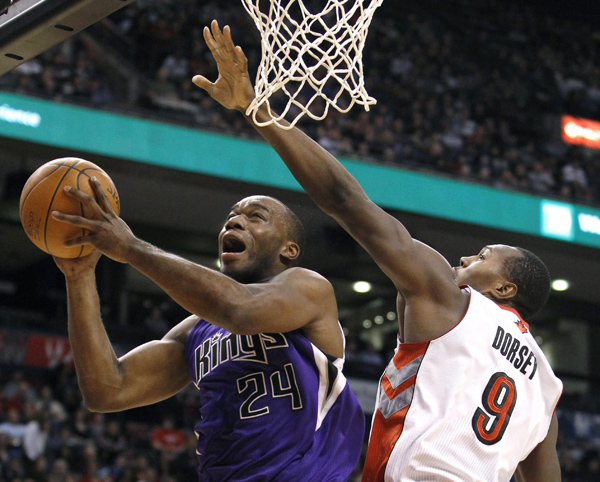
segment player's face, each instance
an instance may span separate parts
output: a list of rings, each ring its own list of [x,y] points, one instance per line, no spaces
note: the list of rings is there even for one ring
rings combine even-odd
[[[266,281],[278,273],[276,269],[281,251],[286,242],[286,228],[283,212],[285,208],[277,201],[271,198],[260,196],[253,196],[244,199],[233,206],[219,235],[219,248],[221,268],[221,272],[243,283]]]
[[[455,280],[458,285],[468,285],[483,293],[499,288],[506,279],[503,270],[505,260],[509,257],[522,255],[515,247],[503,245],[492,245],[486,246],[476,255],[460,258],[460,266],[453,268]]]

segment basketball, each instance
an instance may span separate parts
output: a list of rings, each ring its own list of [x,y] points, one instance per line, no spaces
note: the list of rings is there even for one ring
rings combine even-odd
[[[21,222],[29,239],[40,249],[52,255],[63,258],[75,258],[88,255],[94,247],[86,245],[70,247],[63,246],[64,241],[84,235],[86,230],[81,228],[56,221],[50,214],[54,211],[75,215],[86,215],[83,204],[64,193],[64,186],[68,185],[94,197],[93,190],[89,183],[90,178],[94,176],[98,179],[116,214],[120,212],[119,196],[113,182],[106,172],[91,162],[77,158],[61,158],[49,162],[38,168],[29,178],[25,184],[21,193],[19,210]]]

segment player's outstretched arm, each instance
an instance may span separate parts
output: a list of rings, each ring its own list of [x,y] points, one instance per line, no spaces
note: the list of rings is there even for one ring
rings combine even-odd
[[[400,236],[398,242],[412,246],[412,238],[399,222],[389,216],[371,201],[358,183],[346,169],[328,152],[298,129],[283,130],[273,124],[262,128],[254,124],[251,117],[247,117],[260,134],[271,144],[303,187],[321,209],[335,218],[347,228],[359,241],[372,231],[365,226],[370,222],[383,221],[382,228],[392,223],[397,224],[394,234]],[[226,108],[236,109],[245,113],[255,94],[248,75],[247,60],[241,48],[233,44],[229,27],[225,26],[222,33],[216,21],[212,21],[210,30],[206,27],[204,31],[204,37],[218,66],[219,72],[218,78],[214,83],[199,75],[194,76],[193,82]],[[256,114],[260,122],[269,120],[265,107]],[[362,218],[360,222],[356,222],[361,215],[360,210],[370,215],[368,219]]]
[[[456,320],[445,322],[435,313],[439,305],[452,306],[456,302],[456,311],[462,311],[449,264],[438,252],[415,240],[401,223],[370,200],[359,184],[337,159],[297,128],[285,130],[273,124],[263,127],[256,125],[250,115],[246,117],[263,137],[277,152],[300,184],[322,210],[336,219],[369,253],[408,301],[416,298],[424,305],[417,310],[429,325],[436,323],[430,320],[441,320],[438,334],[447,331]],[[192,81],[225,107],[238,109],[244,113],[254,97],[254,92],[247,73],[247,60],[240,46],[234,46],[229,28],[225,27],[222,33],[217,23],[213,21],[210,29],[204,28],[205,39],[219,67],[219,78],[213,83],[201,76],[195,76]],[[265,108],[257,112],[257,121],[262,122],[270,120]]]
[[[161,340],[148,343],[137,348],[119,359],[115,354],[101,318],[100,303],[96,287],[95,266],[100,254],[97,250],[88,256],[74,259],[54,259],[65,276],[68,302],[68,332],[79,385],[86,405],[90,410],[106,412],[118,411],[154,403],[166,399],[178,392],[189,383],[183,345],[181,341],[181,332],[186,326],[184,321]]]
[[[517,482],[561,482],[561,472],[556,447],[558,432],[558,421],[556,415],[554,415],[546,438],[529,454],[527,458],[518,465],[515,475]]]

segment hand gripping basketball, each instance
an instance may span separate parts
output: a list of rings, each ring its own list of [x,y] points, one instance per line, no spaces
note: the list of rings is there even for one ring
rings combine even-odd
[[[68,214],[57,211],[52,211],[52,216],[56,221],[82,229],[83,235],[65,240],[64,245],[68,247],[74,247],[83,245],[94,247],[107,256],[116,261],[125,263],[130,248],[136,239],[128,225],[116,214],[100,182],[93,175],[89,182],[93,192],[92,196],[70,186],[65,186],[65,194],[79,202],[84,208],[85,216]]]

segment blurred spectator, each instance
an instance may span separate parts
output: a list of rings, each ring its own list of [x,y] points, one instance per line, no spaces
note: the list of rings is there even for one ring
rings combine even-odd
[[[174,52],[167,55],[161,65],[160,70],[167,72],[167,79],[171,82],[178,84],[185,79],[188,80],[189,74],[188,68],[189,60],[185,57],[183,49],[179,48],[174,51]]]
[[[22,481],[26,475],[25,470],[22,463],[20,459],[16,457],[11,457],[8,461],[6,465],[2,471],[6,481]],[[53,482],[55,481],[49,480],[49,482]]]
[[[172,474],[174,481],[191,481],[197,478],[198,465],[196,452],[197,450],[197,436],[193,433],[188,433],[186,436],[186,444],[183,450],[177,456],[172,466]]]
[[[583,195],[588,185],[587,176],[578,159],[571,159],[561,169],[562,180],[564,184],[568,185],[576,195]]]
[[[144,320],[144,324],[150,331],[154,335],[162,337],[170,330],[170,326],[160,306],[153,306],[150,313],[148,315]]]
[[[73,482],[76,480],[69,472],[69,468],[67,462],[63,459],[56,459],[52,464],[50,472],[48,476],[48,482]]]
[[[94,107],[102,107],[110,104],[113,98],[111,91],[107,83],[103,82],[98,79],[90,79],[89,86],[90,101]]]
[[[35,463],[39,458],[45,454],[49,435],[51,428],[50,420],[42,413],[38,413],[35,418],[34,418],[26,424],[23,436],[23,450],[26,457],[30,462]]]
[[[26,425],[22,423],[19,411],[15,408],[10,408],[7,413],[5,422],[0,423],[0,434],[3,434],[7,436],[10,443],[14,445],[20,445],[24,436]]]
[[[12,376],[3,389],[2,394],[3,404],[6,410],[13,408],[18,411],[22,410],[26,401],[35,399],[35,390],[31,387],[29,382],[23,378],[23,372],[17,371]]]
[[[172,464],[185,448],[186,444],[186,438],[183,431],[176,428],[172,416],[165,416],[160,427],[155,428],[152,434],[151,439],[152,447],[159,453],[160,465],[162,474],[171,474]]]
[[[90,437],[92,433],[88,423],[88,411],[85,407],[80,407],[75,413],[72,422],[71,429],[73,434],[76,438],[83,439]]]
[[[83,457],[83,464],[82,477],[80,478],[80,482],[99,482],[97,478],[98,472],[99,467],[98,466],[97,449],[93,441],[89,441],[84,445],[82,453]]]
[[[118,458],[127,448],[127,440],[121,428],[121,425],[118,420],[109,420],[106,424],[103,432],[96,438],[99,454],[99,458],[105,465],[112,465],[116,463]]]
[[[534,161],[533,168],[528,174],[528,181],[531,189],[537,193],[547,193],[551,191],[555,184],[555,181],[551,173],[544,165],[542,161]]]
[[[34,482],[46,482],[48,473],[48,460],[43,456],[41,456],[36,459],[32,468],[30,469],[29,474],[30,479]]]
[[[35,403],[36,409],[38,412],[47,414],[53,421],[60,423],[66,421],[68,415],[67,414],[65,408],[62,403],[54,398],[52,388],[45,384],[40,391],[40,398]]]
[[[121,453],[116,456],[113,462],[109,464],[105,467],[104,471],[107,477],[109,477],[113,480],[128,480],[127,475],[130,470],[127,457],[124,453]]]

